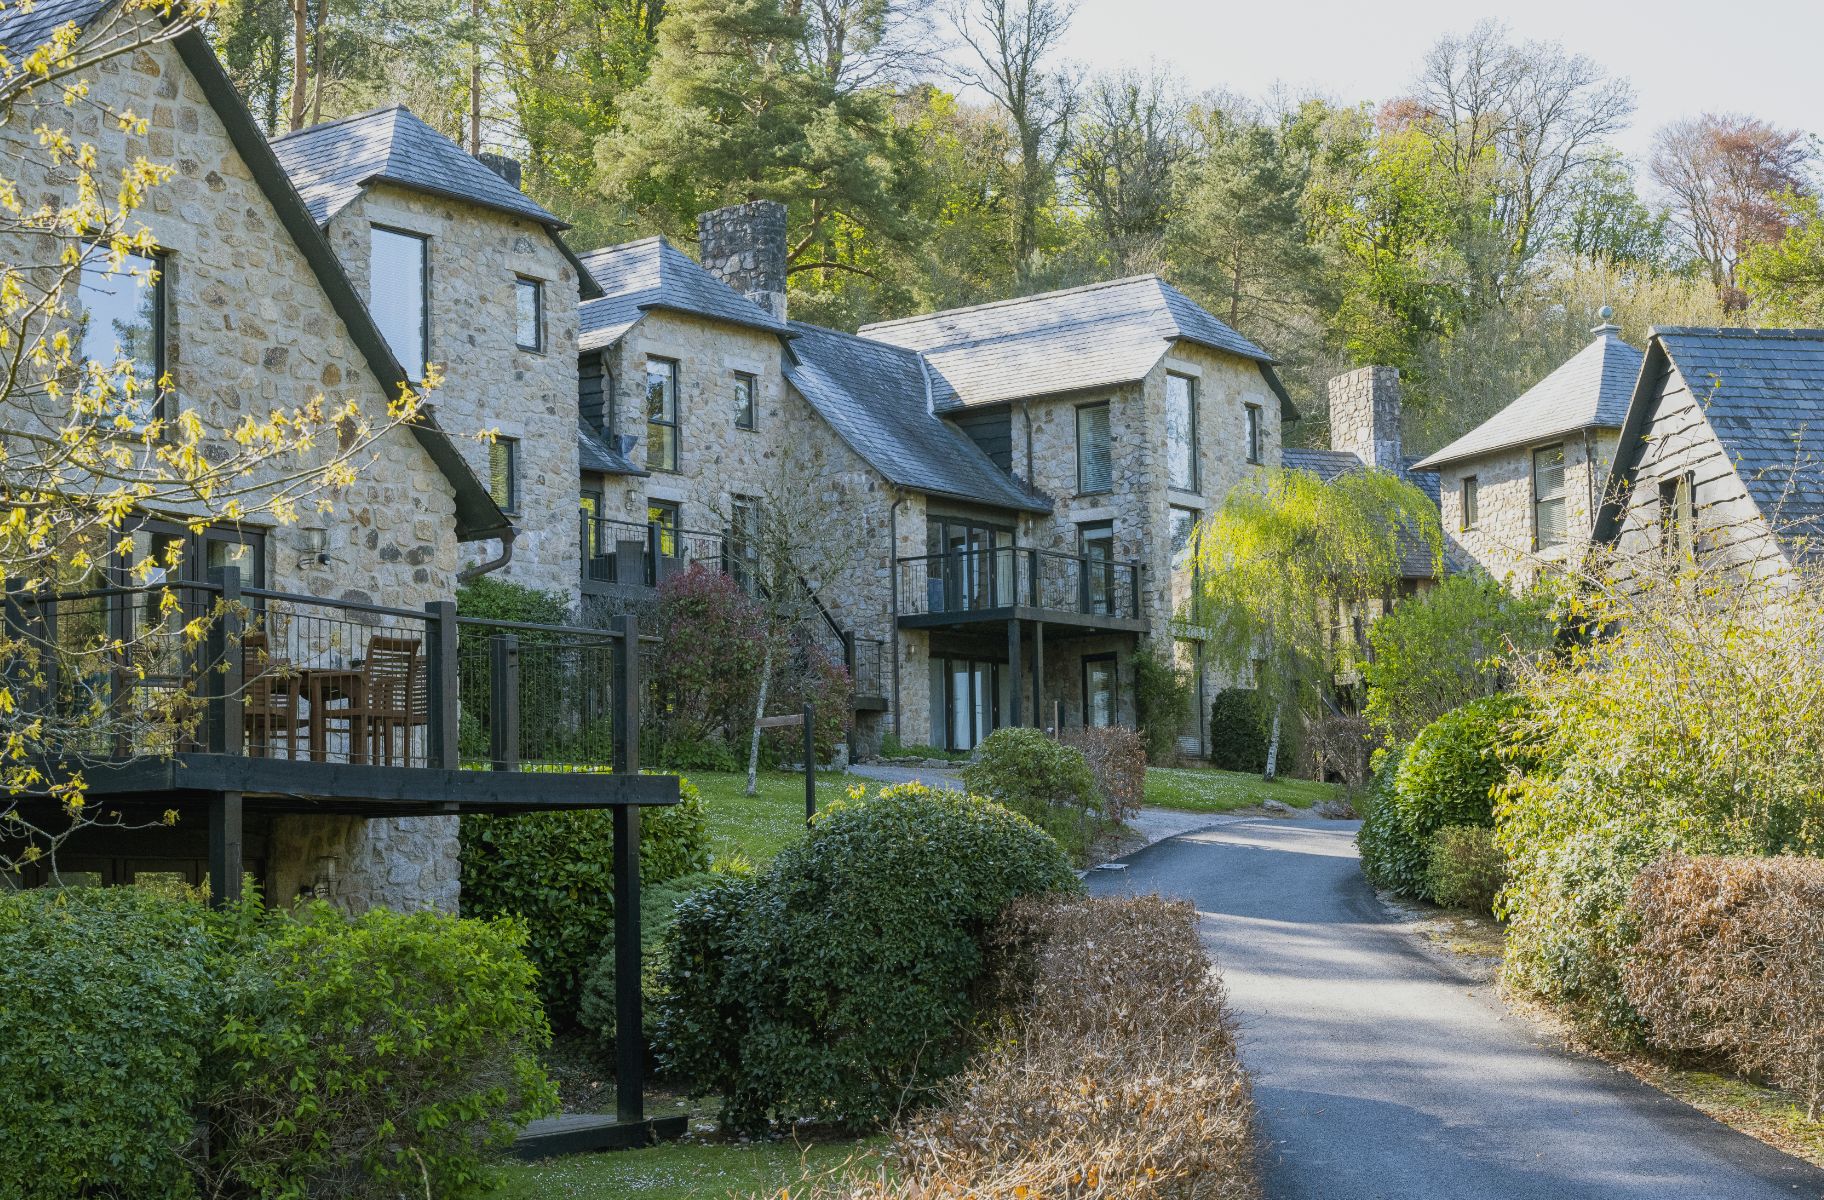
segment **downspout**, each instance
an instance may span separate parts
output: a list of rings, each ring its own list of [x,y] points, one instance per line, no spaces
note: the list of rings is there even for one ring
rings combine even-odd
[[[469,583],[485,575],[505,567],[512,561],[515,540],[519,531],[516,527],[508,526],[500,536],[501,552],[496,558],[460,570],[457,577],[459,583]]]
[[[904,503],[904,494],[897,494],[889,510],[889,550],[890,608],[893,691],[892,724],[895,736],[903,739],[904,733],[902,717],[903,709],[901,651],[901,632],[897,622],[899,607],[899,576],[897,558],[897,515],[899,507]]]
[[[1029,492],[1037,491],[1034,473],[1034,446],[1033,427],[1030,414],[1029,401],[1021,400],[1020,405],[1024,424],[1026,469],[1025,474],[1026,485]]]

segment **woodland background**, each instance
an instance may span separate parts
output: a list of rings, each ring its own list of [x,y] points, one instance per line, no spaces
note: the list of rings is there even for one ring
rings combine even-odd
[[[789,205],[793,317],[838,327],[1156,270],[1276,355],[1304,419],[1292,440],[1324,443],[1323,381],[1342,368],[1377,362],[1404,370],[1409,451],[1429,451],[1487,417],[1583,345],[1604,303],[1637,345],[1650,324],[1824,324],[1824,237],[1816,136],[1740,113],[1696,113],[1656,131],[1646,161],[1634,164],[1613,145],[1635,113],[1629,82],[1557,44],[1523,41],[1489,22],[1415,50],[1405,93],[1363,100],[1284,91],[1265,96],[1189,92],[1169,65],[1097,74],[1059,58],[1072,10],[1057,0],[592,0],[242,0],[214,23],[215,43],[258,118],[275,133],[398,101],[466,146],[519,158],[527,191],[570,223],[579,250],[659,232],[690,245],[698,211],[761,196]]]

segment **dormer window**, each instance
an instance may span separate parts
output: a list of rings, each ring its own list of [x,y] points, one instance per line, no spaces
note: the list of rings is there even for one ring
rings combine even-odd
[[[411,382],[422,382],[430,355],[428,321],[428,240],[425,236],[374,225],[370,231],[370,310],[391,351]]]

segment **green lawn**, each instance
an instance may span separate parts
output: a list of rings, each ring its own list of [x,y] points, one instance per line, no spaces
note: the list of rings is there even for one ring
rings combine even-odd
[[[770,860],[778,852],[804,834],[804,794],[802,773],[762,772],[759,777],[759,794],[751,798],[745,795],[746,774],[680,771],[698,788],[706,804],[713,857],[723,860],[739,852],[758,865]],[[834,773],[825,773],[818,776],[818,807],[843,797],[851,784],[870,782]]]
[[[576,1156],[508,1167],[503,1188],[496,1195],[507,1200],[719,1200],[734,1196],[776,1200],[781,1188],[796,1192],[800,1183],[866,1160],[870,1163],[884,1140],[872,1139],[862,1142],[842,1141],[802,1146],[786,1143],[678,1142],[635,1151]]]
[[[1147,768],[1144,801],[1147,806],[1200,812],[1224,812],[1257,805],[1268,799],[1275,799],[1294,807],[1302,808],[1339,795],[1335,785],[1282,777],[1269,785],[1259,775],[1198,768]]]

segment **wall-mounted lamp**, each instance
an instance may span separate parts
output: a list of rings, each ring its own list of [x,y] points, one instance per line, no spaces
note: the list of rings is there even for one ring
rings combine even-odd
[[[317,857],[314,881],[301,887],[299,893],[301,899],[331,900],[337,887],[339,859],[331,854]]]
[[[322,527],[308,527],[301,527],[302,548],[298,562],[299,568],[325,567],[329,565],[328,542],[327,529]]]

